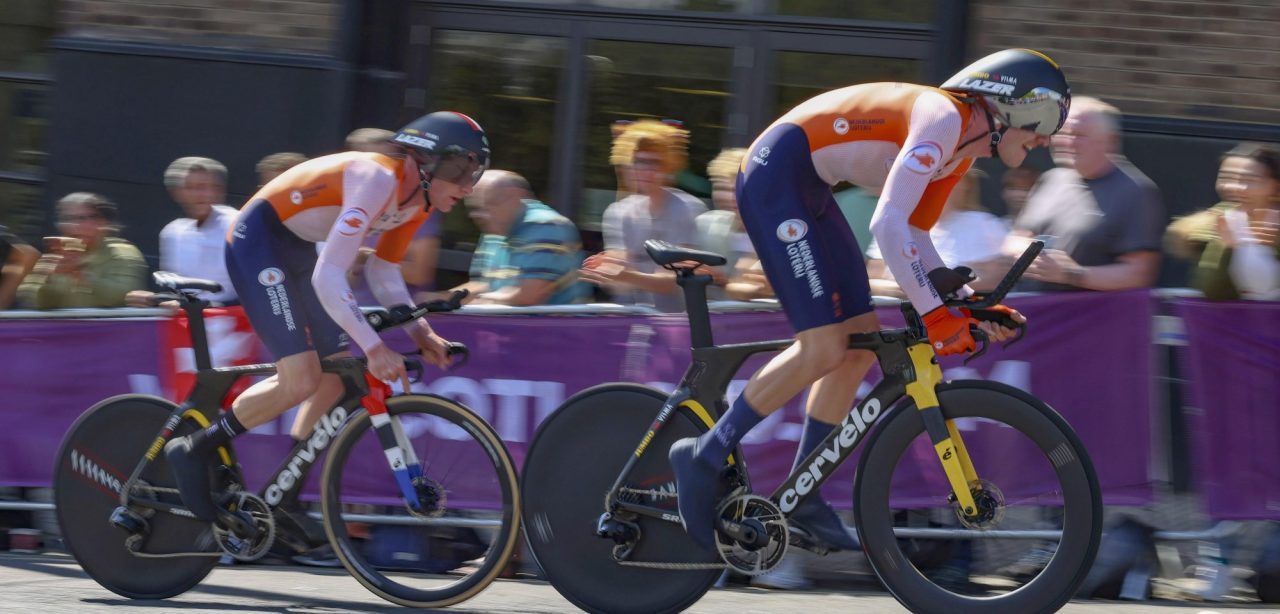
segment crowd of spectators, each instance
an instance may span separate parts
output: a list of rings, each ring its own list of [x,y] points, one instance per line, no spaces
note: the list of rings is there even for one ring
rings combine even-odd
[[[931,235],[948,266],[968,266],[979,275],[978,290],[992,286],[1030,238],[1044,241],[1046,248],[1028,271],[1020,291],[1131,290],[1155,285],[1163,257],[1191,262],[1191,274],[1175,283],[1195,288],[1212,300],[1280,300],[1280,155],[1275,146],[1243,142],[1222,157],[1216,185],[1221,202],[1168,224],[1159,189],[1122,154],[1121,112],[1098,98],[1076,97],[1066,124],[1051,142],[1054,167],[1042,173],[1029,167],[1005,170],[998,187],[1004,218],[982,207],[980,170],[971,171],[956,187]],[[676,121],[643,120],[615,124],[610,162],[617,169],[618,199],[602,215],[603,251],[586,255],[576,225],[553,203],[542,203],[524,178],[509,171],[490,171],[467,202],[467,211],[483,234],[471,259],[469,288],[476,302],[518,306],[591,302],[598,298],[670,312],[684,311],[683,299],[671,273],[652,264],[642,245],[652,238],[723,254],[728,264],[700,270],[712,276],[711,300],[749,300],[773,297],[738,215],[733,188],[745,149],[725,148],[705,168],[711,188],[709,203],[676,187],[676,177],[702,170],[688,168],[688,131]],[[153,305],[141,252],[123,237],[116,205],[104,195],[82,192],[65,195],[56,206],[58,233],[33,246],[0,227],[0,309],[100,308]],[[164,186],[181,213],[159,233],[159,269],[222,282],[224,291],[202,297],[219,304],[236,304],[220,254],[238,203],[227,201],[227,168],[216,159],[182,156],[162,172]],[[866,227],[879,194],[855,186],[835,194],[843,214],[861,243],[876,295],[903,296],[881,259]],[[435,215],[417,233],[401,265],[416,300],[441,296],[436,283],[442,225]],[[361,127],[346,137],[348,150],[391,153],[388,130]],[[255,167],[258,187],[307,158],[301,153],[281,152],[263,157]],[[367,296],[359,260],[348,278],[357,296]]]

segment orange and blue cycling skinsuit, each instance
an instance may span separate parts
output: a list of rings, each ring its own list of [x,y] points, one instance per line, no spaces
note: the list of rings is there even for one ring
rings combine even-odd
[[[417,175],[406,175],[402,160],[376,153],[348,152],[312,159],[291,168],[261,188],[244,207],[230,228],[225,256],[228,272],[256,333],[276,359],[314,349],[323,357],[346,349],[351,338],[365,351],[381,341],[362,315],[345,277],[367,236],[382,233],[365,269],[371,290],[382,305],[413,304],[398,266],[415,232],[428,215]]]
[[[881,194],[871,226],[887,264],[917,310],[925,314],[942,304],[926,273],[944,265],[927,232],[937,220],[950,191],[972,164],[972,158],[952,159],[959,140],[970,120],[970,107],[939,88],[901,83],[875,83],[851,86],[821,94],[797,106],[770,126],[751,146],[738,176],[737,197],[740,214],[766,274],[795,330],[800,331],[839,322],[872,310],[868,279],[860,247],[832,195],[831,187],[845,181]]]

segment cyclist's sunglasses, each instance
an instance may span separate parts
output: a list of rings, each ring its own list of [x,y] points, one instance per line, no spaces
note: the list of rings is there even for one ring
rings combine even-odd
[[[470,187],[475,185],[488,167],[487,160],[482,163],[474,152],[467,152],[445,155],[438,160],[431,174],[433,178],[445,181],[463,187]]]

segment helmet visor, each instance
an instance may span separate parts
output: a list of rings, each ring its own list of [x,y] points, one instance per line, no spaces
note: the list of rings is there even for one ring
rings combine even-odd
[[[488,167],[487,160],[483,163],[478,159],[476,153],[469,152],[454,154],[444,156],[438,161],[432,174],[434,179],[442,180],[463,187],[471,187],[475,185]]]
[[[1046,88],[1035,88],[1018,98],[1008,97],[994,97],[993,102],[1000,112],[1000,118],[1008,127],[1031,130],[1038,134],[1047,136],[1055,134],[1065,122],[1070,106],[1070,94],[1064,95]]]

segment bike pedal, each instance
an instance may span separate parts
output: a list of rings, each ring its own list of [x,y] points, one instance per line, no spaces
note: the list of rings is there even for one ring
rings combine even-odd
[[[146,533],[149,527],[147,521],[140,515],[125,506],[118,506],[112,512],[110,516],[110,523],[131,535],[137,535]]]

